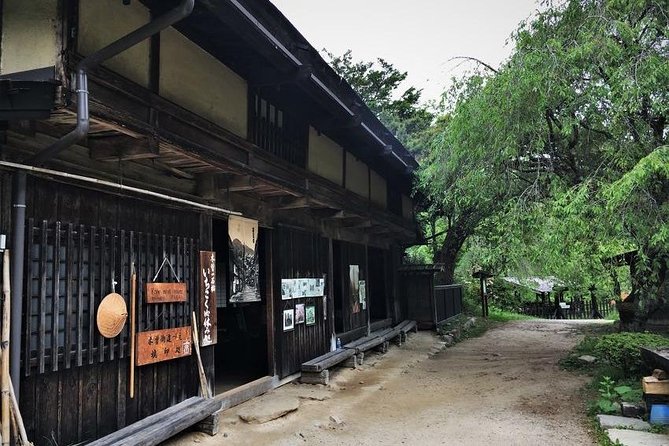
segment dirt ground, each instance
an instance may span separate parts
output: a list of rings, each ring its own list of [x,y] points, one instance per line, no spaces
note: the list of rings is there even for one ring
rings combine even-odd
[[[262,397],[271,398],[275,395],[301,396],[299,409],[282,418],[262,424],[248,424],[240,420],[237,414],[249,402],[223,412],[219,434],[213,438],[201,433],[186,433],[166,444],[171,446],[202,445],[328,445],[335,444],[358,445],[400,444],[415,445],[595,445],[586,423],[582,388],[587,379],[559,369],[558,360],[579,341],[584,323],[580,321],[515,321],[489,330],[482,337],[466,340],[446,349],[437,336],[429,332],[411,334],[407,343],[400,347],[392,346],[386,354],[371,353],[359,369],[340,369],[332,375],[329,387],[294,384],[288,384]]]

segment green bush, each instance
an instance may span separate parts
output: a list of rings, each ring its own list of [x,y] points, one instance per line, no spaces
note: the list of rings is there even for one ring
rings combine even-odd
[[[641,372],[642,362],[640,347],[660,347],[669,345],[669,339],[660,335],[648,333],[638,333],[626,332],[605,335],[597,339],[594,349],[594,354],[603,361],[620,370],[623,376],[640,376]]]

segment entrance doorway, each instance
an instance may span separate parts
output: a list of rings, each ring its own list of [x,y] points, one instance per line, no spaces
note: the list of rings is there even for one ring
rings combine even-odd
[[[266,298],[264,277],[265,243],[264,231],[259,231],[257,252],[259,266],[258,279],[260,302],[231,303],[229,299],[231,291],[231,276],[230,247],[227,221],[213,219],[213,249],[216,253],[217,295],[218,342],[215,348],[215,393],[218,394],[268,375]]]
[[[380,249],[369,247],[368,252],[369,281],[370,305],[370,318],[372,322],[384,319],[388,317],[388,308],[386,268],[386,251]]]

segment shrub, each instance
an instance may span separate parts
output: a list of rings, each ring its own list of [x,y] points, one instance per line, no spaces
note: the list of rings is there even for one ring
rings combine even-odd
[[[605,335],[599,338],[594,348],[594,353],[603,361],[620,370],[623,376],[637,376],[641,375],[642,360],[640,351],[640,347],[660,347],[669,345],[669,339],[660,335],[648,333],[635,333],[628,332]]]

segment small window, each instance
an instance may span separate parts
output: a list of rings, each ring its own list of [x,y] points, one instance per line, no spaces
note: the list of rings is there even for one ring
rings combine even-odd
[[[251,111],[249,119],[249,136],[251,141],[261,148],[273,154],[278,157],[301,167],[306,167],[306,156],[308,141],[308,126],[306,122],[292,115],[288,114],[274,101],[261,96],[258,90],[250,90],[249,97],[251,104],[249,108]]]

